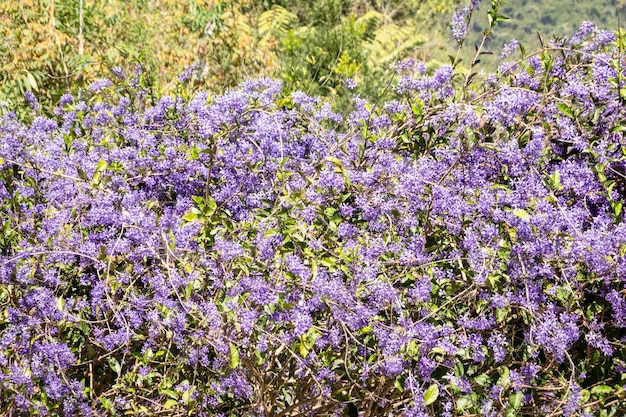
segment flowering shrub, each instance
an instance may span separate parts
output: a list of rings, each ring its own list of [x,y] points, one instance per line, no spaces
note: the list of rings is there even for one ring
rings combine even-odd
[[[268,79],[249,81],[221,96],[163,97],[142,111],[142,92],[99,80],[84,99],[64,95],[50,118],[37,116],[38,104],[32,100],[33,120],[24,124],[8,113],[0,123],[0,411],[4,415],[102,415],[297,416],[301,415],[424,416],[620,415],[626,411],[626,286],[626,226],[622,210],[626,189],[624,56],[616,36],[586,23],[572,38],[547,45],[541,52],[503,65],[495,75],[465,77],[454,67],[443,67],[430,75],[408,61],[397,65],[396,99],[377,106],[355,97],[355,111],[343,116],[328,104],[299,92],[283,97],[280,84]]]

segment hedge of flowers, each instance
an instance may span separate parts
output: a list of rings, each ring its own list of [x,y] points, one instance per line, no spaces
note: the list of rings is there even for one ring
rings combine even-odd
[[[64,96],[47,118],[31,95],[32,120],[23,123],[10,113],[0,120],[0,409],[2,415],[94,416],[98,415],[235,416],[618,416],[626,412],[626,319],[626,225],[622,208],[626,192],[626,99],[624,43],[614,35],[586,23],[572,37],[548,43],[542,51],[503,64],[495,74],[466,76],[457,67],[445,66],[428,75],[421,63],[397,63],[392,101],[373,104],[354,98],[354,111],[343,115],[328,103],[300,92],[283,94],[279,83],[266,79],[249,81],[217,98],[204,93],[149,99],[134,75],[93,83],[84,97]]]

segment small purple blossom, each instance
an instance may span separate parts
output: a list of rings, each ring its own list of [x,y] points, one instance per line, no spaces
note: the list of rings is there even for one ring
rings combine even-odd
[[[519,42],[517,40],[513,39],[510,42],[504,45],[501,55],[502,58],[506,58],[512,54],[519,46]]]
[[[452,22],[452,33],[455,40],[459,43],[463,41],[467,33],[467,17],[470,11],[469,6],[461,9],[457,6],[453,15]]]
[[[103,78],[104,79],[100,79],[93,82],[88,86],[88,90],[92,92],[97,92],[101,90],[109,87],[113,85],[111,81],[107,79]]]
[[[192,76],[195,70],[196,71],[198,67],[197,63],[191,65],[187,65],[180,74],[176,78],[179,83],[183,83],[188,81]]]
[[[113,67],[112,70],[111,70],[116,77],[121,80],[125,80],[126,78],[126,77],[125,73],[121,67]]]
[[[27,90],[24,93],[24,97],[26,102],[28,103],[31,108],[37,108],[39,103],[36,97],[31,91]]]

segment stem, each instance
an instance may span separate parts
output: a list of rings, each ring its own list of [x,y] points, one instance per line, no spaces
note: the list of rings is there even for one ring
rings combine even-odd
[[[84,46],[83,25],[83,0],[79,0],[79,29],[78,34],[79,50],[79,54],[80,56],[84,55]]]

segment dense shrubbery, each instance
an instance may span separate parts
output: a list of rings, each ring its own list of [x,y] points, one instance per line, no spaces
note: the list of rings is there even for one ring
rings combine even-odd
[[[0,411],[5,415],[217,415],[508,416],[611,416],[625,413],[626,344],[626,226],[622,206],[626,194],[625,101],[623,44],[612,34],[585,23],[571,38],[501,67],[495,75],[468,77],[447,66],[427,75],[421,65],[404,61],[396,66],[395,99],[375,106],[355,97],[355,112],[343,116],[325,102],[298,92],[284,96],[279,83],[266,79],[249,81],[217,98],[204,93],[163,97],[146,107],[146,92],[129,76],[93,82],[84,101],[63,95],[51,118],[39,116],[39,103],[29,94],[33,119],[25,124],[9,113],[0,121],[0,307]]]

